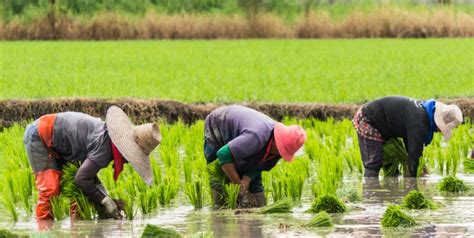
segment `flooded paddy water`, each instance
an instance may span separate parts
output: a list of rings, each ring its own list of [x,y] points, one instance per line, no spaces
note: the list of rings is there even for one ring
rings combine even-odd
[[[195,211],[192,206],[184,205],[174,205],[169,208],[161,208],[154,214],[133,221],[125,220],[77,221],[72,222],[68,219],[48,224],[37,224],[33,217],[29,220],[21,220],[15,223],[5,215],[0,215],[0,227],[8,228],[15,232],[26,235],[62,237],[67,236],[88,237],[99,237],[103,236],[116,237],[139,237],[146,224],[152,224],[175,228],[180,233],[192,236],[200,232],[210,232],[216,237],[303,237],[326,236],[332,237],[347,236],[409,236],[413,237],[436,236],[459,236],[474,235],[474,192],[468,192],[458,195],[449,195],[438,192],[437,183],[443,177],[435,175],[431,175],[417,180],[399,177],[395,178],[365,179],[359,176],[350,176],[344,179],[342,188],[348,187],[357,189],[362,197],[361,202],[347,203],[351,211],[338,215],[332,215],[334,228],[302,228],[301,224],[314,216],[305,212],[309,207],[313,198],[306,185],[301,203],[293,208],[293,212],[289,214],[241,214],[237,215],[231,210],[214,210],[207,207],[200,211]],[[393,203],[399,204],[404,196],[410,191],[417,188],[435,201],[444,205],[436,210],[404,210],[417,221],[418,225],[412,228],[400,229],[389,229],[381,227],[380,220],[388,204]],[[474,191],[474,176],[458,174],[459,178],[463,179],[470,188]],[[44,233],[39,233],[38,225],[49,225],[52,229]],[[4,210],[0,214],[5,214]]]

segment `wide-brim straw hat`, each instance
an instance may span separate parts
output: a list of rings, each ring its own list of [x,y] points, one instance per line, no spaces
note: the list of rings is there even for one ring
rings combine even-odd
[[[154,123],[149,123],[137,126],[133,124],[123,110],[116,106],[112,106],[107,110],[106,123],[109,135],[112,141],[122,155],[132,166],[145,182],[146,184],[151,185],[153,182],[153,177],[149,155],[160,143],[162,138],[158,125]]]
[[[447,105],[441,102],[436,102],[435,104],[436,110],[435,108],[434,119],[435,123],[443,135],[443,136],[446,141],[449,140],[452,134],[452,130],[457,126],[463,122],[463,117],[462,112],[457,105]]]
[[[293,161],[295,155],[298,150],[303,146],[305,142],[307,137],[306,133],[303,128],[297,125],[293,125],[287,126],[281,123],[277,122],[274,128],[274,134],[275,142],[277,149],[279,153],[283,159],[289,162]]]

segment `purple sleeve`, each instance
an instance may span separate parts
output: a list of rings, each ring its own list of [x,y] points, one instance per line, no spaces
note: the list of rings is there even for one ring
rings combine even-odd
[[[76,185],[80,188],[89,199],[97,204],[101,204],[100,203],[106,195],[100,190],[96,187],[97,175],[101,167],[99,166],[93,161],[87,158],[82,164],[77,172],[75,176],[75,181]]]
[[[247,158],[252,156],[256,154],[261,150],[262,146],[265,142],[262,142],[257,135],[251,132],[246,132],[231,140],[228,144],[230,149],[233,156],[234,160],[241,162]]]

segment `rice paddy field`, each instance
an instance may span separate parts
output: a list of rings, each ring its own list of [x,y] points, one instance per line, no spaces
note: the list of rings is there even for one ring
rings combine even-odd
[[[80,219],[72,220],[68,217],[69,202],[82,200],[77,191],[73,197],[64,191],[53,204],[56,221],[44,224],[35,222],[33,213],[37,193],[34,188],[34,180],[22,143],[24,126],[19,124],[3,130],[0,134],[0,182],[2,186],[0,214],[0,226],[22,235],[63,237],[68,236],[139,236],[147,224],[169,227],[188,237],[271,237],[341,235],[365,236],[372,235],[467,235],[474,231],[472,220],[474,216],[474,178],[470,175],[474,170],[467,157],[468,149],[474,144],[473,125],[469,122],[456,129],[452,140],[445,144],[438,134],[425,151],[421,162],[430,174],[417,179],[387,176],[383,179],[362,179],[363,169],[358,151],[357,136],[349,120],[336,121],[332,120],[320,121],[312,119],[300,120],[286,119],[285,123],[298,123],[308,131],[308,141],[293,163],[280,162],[271,172],[264,172],[263,179],[268,203],[281,202],[291,204],[280,208],[279,213],[254,211],[247,213],[239,213],[229,207],[214,211],[210,197],[209,178],[202,149],[203,141],[203,120],[189,126],[179,122],[172,125],[162,122],[161,129],[165,139],[152,156],[152,165],[155,182],[148,188],[128,164],[116,184],[112,179],[113,167],[100,171],[100,179],[113,197],[125,201],[124,220],[96,220],[95,208],[86,201],[81,203]],[[381,218],[389,204],[402,204],[404,195],[416,188],[437,204],[435,208],[419,210],[405,208],[401,210],[413,218],[417,225],[409,228],[382,228]],[[447,175],[456,176],[464,181],[468,191],[460,192],[442,192],[438,189],[440,180]],[[310,221],[319,211],[327,211],[333,225],[329,227],[312,227]],[[64,177],[70,176],[75,166],[67,166]],[[38,226],[50,227],[50,231],[38,233]],[[328,200],[334,199],[340,205],[332,206]]]
[[[474,95],[474,39],[435,39],[321,40],[253,40],[231,41],[226,40],[208,41],[137,41],[72,42],[0,42],[0,99],[25,98],[80,97],[126,97],[171,99],[187,102],[225,102],[248,101],[283,102],[328,102],[332,103],[361,102],[388,95],[403,95],[420,98],[458,97]]]
[[[447,143],[437,134],[423,153],[418,179],[387,176],[405,169],[394,160],[378,179],[364,178],[356,133],[350,120],[326,120],[285,118],[284,124],[300,124],[308,133],[308,140],[293,163],[280,162],[272,171],[262,174],[268,206],[263,209],[235,210],[236,188],[226,185],[226,208],[213,210],[207,165],[203,155],[204,123],[201,119],[190,124],[159,121],[164,141],[151,155],[154,180],[153,186],[146,186],[130,166],[126,165],[118,181],[114,183],[112,166],[100,172],[99,177],[113,198],[124,201],[122,220],[99,220],[96,208],[69,182],[78,166],[73,164],[65,167],[63,176],[66,189],[52,204],[56,221],[37,223],[33,215],[38,194],[34,185],[34,177],[23,146],[23,135],[27,121],[0,130],[0,227],[21,236],[44,237],[139,237],[149,224],[172,229],[171,234],[187,237],[259,237],[372,236],[379,237],[472,236],[474,232],[474,160],[468,159],[468,150],[474,147],[474,126],[470,118],[454,131],[453,138]],[[205,102],[227,103],[248,101],[284,103],[289,102],[360,103],[380,97],[397,94],[423,99],[429,98],[474,97],[474,39],[451,39],[267,40],[166,41],[40,42],[0,42],[0,100],[77,97],[92,98],[116,98],[171,99],[190,103]],[[68,215],[70,202],[76,202],[81,207],[78,219],[71,220]],[[398,221],[401,227],[393,228]]]

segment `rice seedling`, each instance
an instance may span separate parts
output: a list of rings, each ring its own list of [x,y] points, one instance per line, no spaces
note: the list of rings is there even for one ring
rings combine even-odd
[[[50,199],[52,211],[53,218],[57,221],[64,219],[69,212],[69,206],[70,208],[68,201],[62,196],[55,196]]]
[[[12,193],[11,192],[7,187],[4,187],[1,199],[3,205],[10,214],[12,218],[15,222],[18,221],[18,214],[16,210],[15,204],[15,200]]]
[[[322,212],[317,213],[311,220],[306,223],[305,223],[301,226],[306,227],[312,228],[319,227],[332,227],[333,225],[332,219],[328,213],[324,211],[320,211]]]
[[[415,220],[403,212],[401,210],[400,206],[394,205],[393,204],[388,206],[388,207],[384,213],[381,223],[383,227],[411,227],[416,225],[416,224]]]
[[[293,200],[288,198],[286,199],[279,200],[258,210],[258,213],[263,214],[283,213],[291,213],[291,209],[293,208]]]
[[[470,158],[466,157],[463,160],[463,164],[465,174],[466,173],[474,173],[474,158]]]
[[[196,210],[201,209],[203,206],[203,198],[204,200],[203,193],[203,185],[202,181],[197,181],[193,183],[191,182],[186,184],[184,188],[184,191],[189,200]]]
[[[1,228],[0,229],[0,238],[15,238],[19,237],[19,236],[13,233],[8,230]]]
[[[241,185],[237,184],[230,183],[225,185],[225,206],[229,209],[235,209],[237,206],[237,202],[240,190],[240,186]]]
[[[145,215],[154,212],[159,206],[159,189],[155,188],[149,188],[151,189],[147,189],[139,194],[139,198],[141,211],[143,215]]]
[[[168,206],[171,204],[171,200],[177,196],[179,187],[179,182],[176,177],[176,179],[166,179],[163,183],[159,184],[157,189],[158,193],[158,200],[160,205],[164,206]]]
[[[142,237],[159,237],[174,238],[178,238],[182,237],[180,233],[179,233],[175,230],[171,228],[167,228],[149,224],[147,224],[141,236]]]
[[[412,190],[404,197],[402,207],[410,209],[436,209],[437,205],[431,200],[427,198],[424,194],[416,190]]]
[[[347,209],[345,205],[336,195],[332,194],[323,194],[325,195],[318,196],[308,211],[314,213],[318,213],[322,211],[325,211],[329,213],[344,213]]]
[[[397,176],[400,174],[405,174],[407,170],[408,153],[407,153],[404,145],[402,140],[397,138],[393,138],[383,144],[383,171],[385,176]]]
[[[443,179],[438,185],[439,190],[443,192],[450,192],[454,193],[463,192],[468,190],[468,188],[463,181],[453,176],[448,176],[444,178]]]
[[[63,166],[63,173],[61,181],[61,195],[68,199],[71,203],[77,206],[77,213],[80,218],[86,220],[90,220],[94,219],[97,213],[94,205],[87,197],[77,186],[74,181],[75,175],[81,164],[72,162]]]

